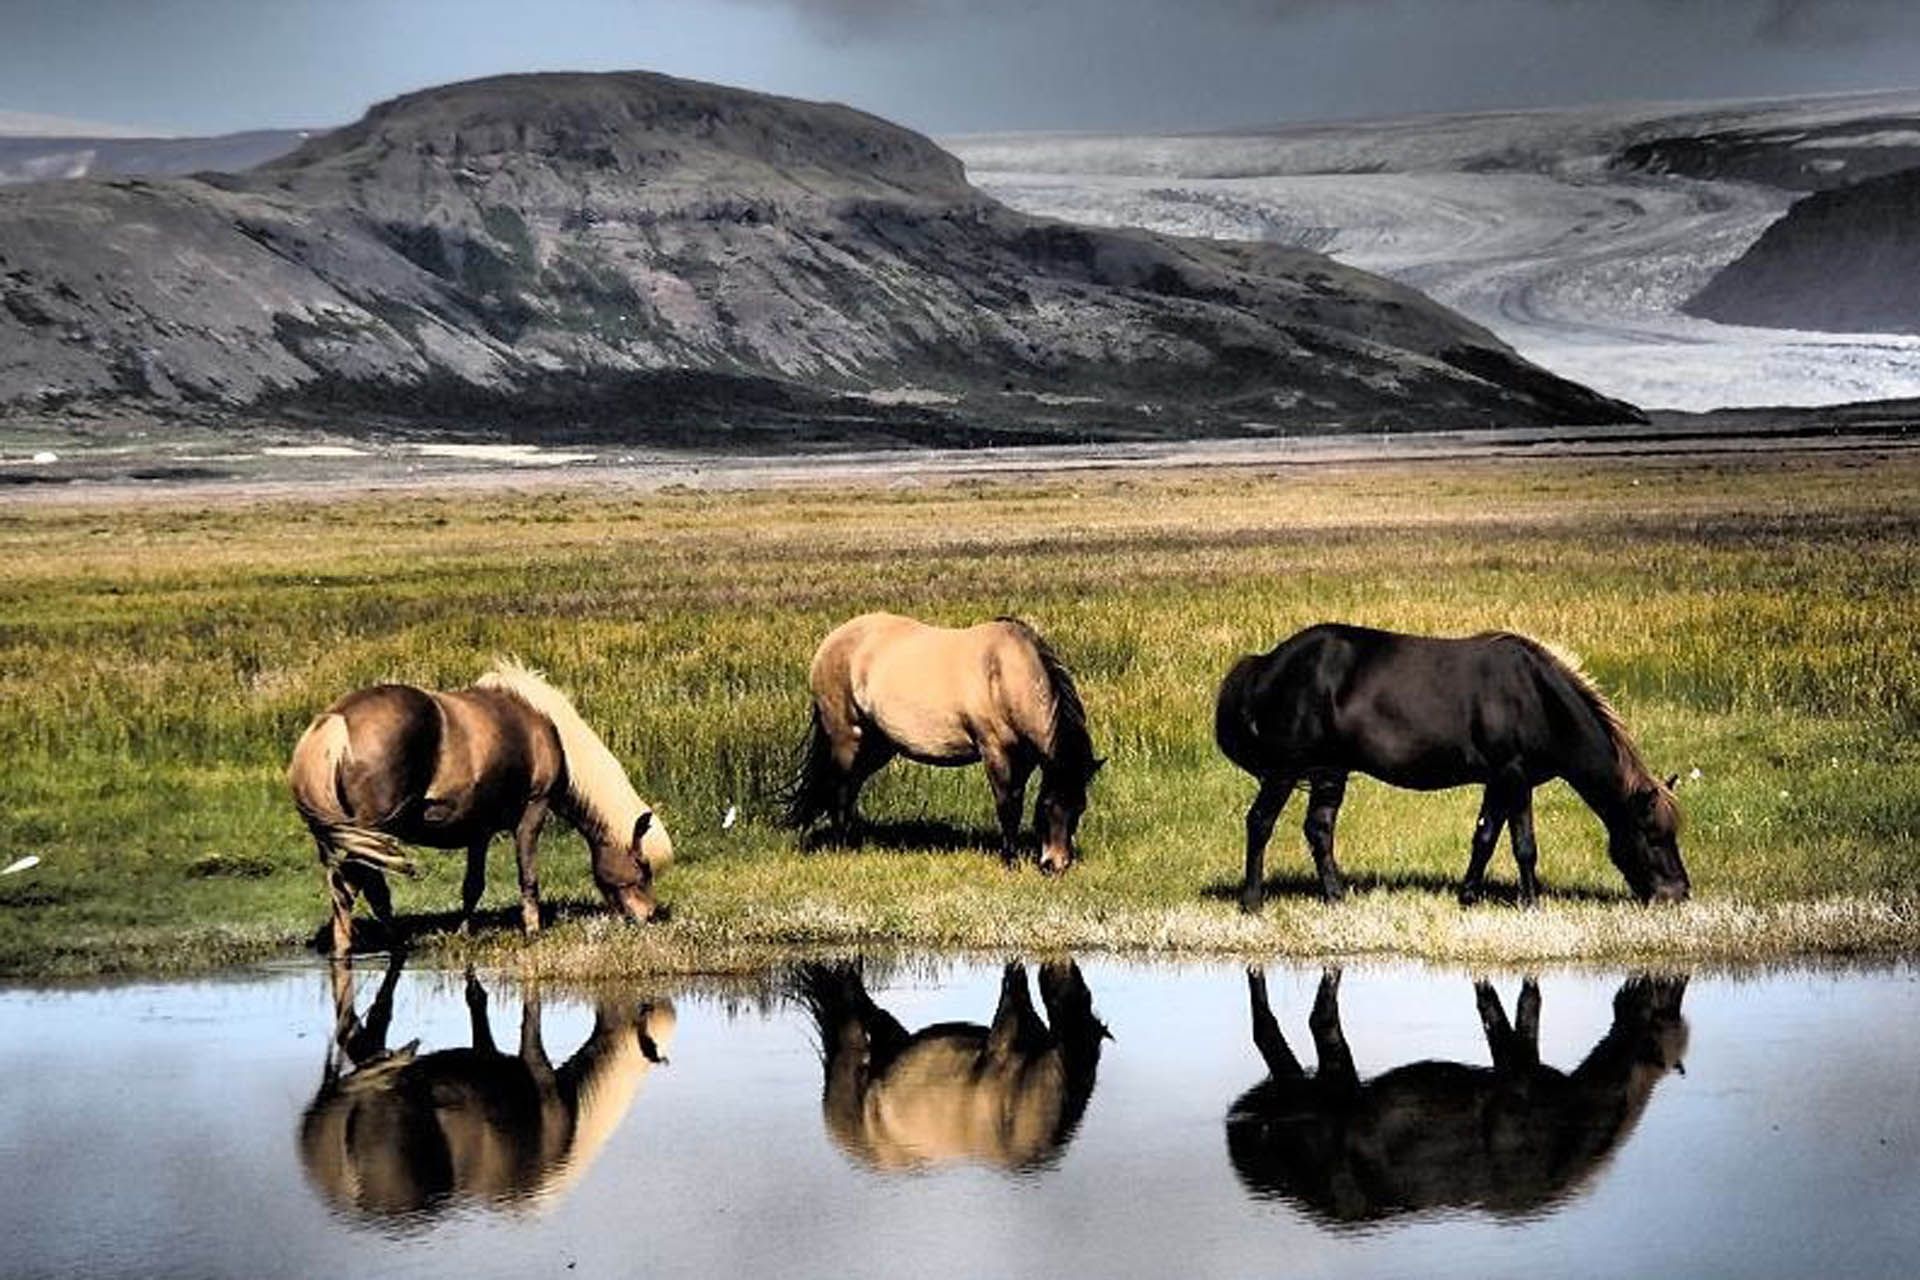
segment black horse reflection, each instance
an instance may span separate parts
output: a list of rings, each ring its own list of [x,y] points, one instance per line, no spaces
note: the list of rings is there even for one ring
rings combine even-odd
[[[465,990],[473,1047],[419,1054],[417,1039],[394,1051],[386,1049],[399,957],[388,967],[364,1022],[354,1009],[351,971],[334,965],[335,1032],[320,1089],[301,1120],[300,1157],[311,1184],[336,1208],[383,1219],[428,1217],[456,1203],[529,1204],[554,1200],[583,1174],[626,1113],[651,1067],[662,1062],[676,1024],[670,1002],[599,1001],[590,1037],[561,1067],[552,1067],[542,1043],[540,997],[529,989],[523,1004],[517,1053],[501,1053],[494,1044],[483,987],[469,974]]]
[[[942,1022],[910,1034],[868,995],[858,970],[849,964],[806,966],[797,975],[797,993],[815,1017],[824,1063],[823,1115],[829,1134],[841,1149],[860,1163],[880,1171],[918,1170],[955,1163],[974,1163],[1011,1171],[1028,1171],[1049,1166],[1072,1138],[1091,1097],[1106,1029],[1093,1013],[1090,994],[1076,964],[1046,963],[1039,973],[1039,989],[1048,1016],[1044,1022],[1033,1007],[1026,970],[1020,963],[1006,966],[992,1025]]]
[[[1539,1063],[1540,989],[1530,978],[1523,985],[1512,1025],[1491,985],[1475,983],[1476,1000],[1494,1064],[1489,1068],[1439,1061],[1413,1062],[1363,1082],[1358,1078],[1339,1020],[1337,970],[1323,975],[1310,1019],[1319,1068],[1309,1076],[1287,1046],[1269,1006],[1263,973],[1249,971],[1253,1038],[1271,1074],[1233,1104],[1226,1121],[1229,1156],[1242,1184],[1256,1196],[1288,1199],[1325,1224],[1370,1224],[1427,1209],[1473,1209],[1504,1217],[1524,1217],[1550,1210],[1588,1182],[1632,1132],[1657,1083],[1679,1069],[1689,1033],[1680,1009],[1687,979],[1634,977],[1615,993],[1612,1026],[1579,1065],[1568,1074]]]

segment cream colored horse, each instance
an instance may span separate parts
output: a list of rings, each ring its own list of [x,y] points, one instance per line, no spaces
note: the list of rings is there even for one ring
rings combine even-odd
[[[906,617],[875,612],[855,618],[832,631],[818,646],[810,670],[812,718],[801,769],[785,795],[789,824],[804,829],[826,815],[843,838],[851,836],[857,819],[856,802],[862,784],[896,755],[938,767],[983,763],[993,795],[1004,860],[1015,861],[1026,784],[1037,767],[1043,777],[1033,816],[1043,870],[1063,872],[1074,859],[1073,836],[1087,800],[1087,787],[1102,762],[1094,756],[1081,701],[1070,673],[1041,637],[1021,620],[1004,618],[962,629],[937,628]]]

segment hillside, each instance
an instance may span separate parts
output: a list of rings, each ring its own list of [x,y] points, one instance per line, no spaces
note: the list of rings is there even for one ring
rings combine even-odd
[[[807,425],[926,434],[956,422],[1035,433],[1143,435],[1250,429],[1619,421],[1635,412],[1528,365],[1487,332],[1410,290],[1301,249],[1075,227],[1011,211],[970,185],[959,161],[923,137],[854,110],[638,73],[508,76],[409,94],[260,168],[237,175],[47,182],[0,191],[0,407],[139,406],[225,410],[349,410],[531,430],[657,435],[684,427]]]
[[[1805,197],[1771,226],[1744,254],[1721,270],[1685,307],[1691,314],[1728,323],[1833,332],[1882,332],[1920,335],[1920,169],[1910,169]]]

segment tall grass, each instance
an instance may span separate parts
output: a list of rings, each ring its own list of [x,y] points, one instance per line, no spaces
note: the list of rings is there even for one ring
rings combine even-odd
[[[1062,936],[1151,944],[1171,919],[1217,918],[1234,945],[1290,946],[1319,935],[1288,909],[1262,923],[1238,922],[1227,899],[1248,786],[1210,743],[1212,692],[1232,658],[1329,617],[1443,635],[1511,627],[1575,649],[1612,693],[1654,764],[1688,775],[1686,852],[1699,894],[1710,902],[1764,905],[1859,894],[1902,919],[1920,886],[1919,464],[1903,455],[1692,465],[1572,460],[975,481],[911,490],[816,488],[737,494],[581,492],[0,510],[0,862],[34,852],[43,867],[0,882],[0,970],[18,973],[188,964],[305,936],[323,912],[310,848],[278,782],[285,754],[310,715],[344,690],[382,679],[460,686],[497,653],[519,654],[567,687],[674,831],[681,860],[662,886],[682,916],[663,938],[874,939],[1002,946],[1004,921],[1078,920]],[[1044,630],[1079,674],[1099,748],[1110,757],[1082,833],[1086,861],[1062,884],[1002,873],[987,855],[883,840],[861,852],[802,855],[769,818],[805,721],[805,669],[816,638],[849,614],[876,607],[952,622],[1016,612]],[[1339,854],[1382,924],[1390,901],[1436,902],[1462,868],[1475,795],[1415,796],[1357,782],[1341,821]],[[882,823],[946,822],[984,838],[991,811],[979,773],[893,766],[870,787],[864,808]],[[1558,785],[1541,795],[1542,875],[1562,899],[1621,894],[1592,818]],[[560,900],[590,896],[578,843],[550,834],[542,879]],[[430,859],[427,879],[401,889],[402,910],[445,910],[457,899],[458,859]],[[1285,827],[1270,862],[1307,880]],[[513,880],[500,857],[492,903],[506,904]],[[1409,930],[1408,949],[1443,949],[1429,931]],[[1835,925],[1823,946],[1860,945]],[[1380,932],[1336,911],[1358,938]]]

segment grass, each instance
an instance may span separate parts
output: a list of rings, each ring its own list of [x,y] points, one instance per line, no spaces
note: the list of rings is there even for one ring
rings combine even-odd
[[[510,851],[496,845],[488,904],[502,924],[468,944],[438,929],[458,895],[459,857],[432,857],[396,901],[445,956],[578,977],[625,969],[688,971],[746,966],[790,946],[1090,947],[1312,956],[1387,951],[1467,961],[1742,957],[1916,948],[1920,935],[1920,459],[1868,452],[1684,462],[1557,459],[1041,477],[882,490],[835,484],[746,493],[588,491],[12,506],[0,515],[0,864],[35,853],[41,866],[0,880],[0,976],[192,970],[305,945],[325,914],[312,849],[279,780],[287,750],[312,713],[342,691],[383,678],[464,685],[499,651],[525,656],[571,690],[671,828],[681,858],[661,884],[673,921],[638,931],[595,918],[583,846],[557,828],[544,841],[541,878],[561,917],[531,949],[505,924],[514,895]],[[1697,901],[1677,911],[1629,906],[1595,820],[1557,783],[1538,798],[1545,909],[1454,906],[1477,794],[1412,795],[1356,779],[1340,822],[1340,858],[1361,892],[1336,909],[1309,900],[1295,802],[1270,853],[1276,897],[1260,920],[1241,918],[1230,899],[1249,781],[1216,755],[1210,733],[1212,694],[1233,657],[1329,617],[1442,635],[1512,627],[1575,649],[1609,689],[1655,765],[1687,775],[1685,848]],[[1081,831],[1084,860],[1063,883],[998,869],[980,772],[893,766],[869,788],[864,807],[880,832],[863,850],[806,852],[772,823],[768,795],[787,772],[806,717],[805,670],[815,639],[846,615],[882,607],[954,623],[1012,611],[1041,626],[1077,671],[1108,766]]]

